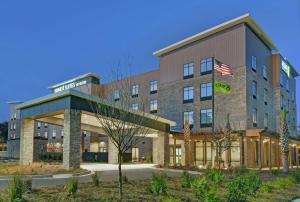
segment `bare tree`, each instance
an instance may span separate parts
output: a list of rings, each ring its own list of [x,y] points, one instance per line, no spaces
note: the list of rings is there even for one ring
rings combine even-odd
[[[218,167],[219,170],[221,168],[222,156],[225,151],[230,151],[232,144],[232,142],[236,139],[236,135],[232,134],[232,131],[229,119],[229,114],[227,114],[227,120],[224,128],[219,130],[219,133],[213,136],[212,137],[212,142],[215,146],[216,152],[216,159]],[[230,167],[230,160],[229,163],[227,166]]]
[[[133,79],[129,76],[124,75],[120,71],[120,62],[117,69],[113,73],[113,79],[105,87],[105,93],[101,96],[103,99],[92,106],[93,111],[98,121],[105,133],[116,148],[118,155],[119,193],[120,200],[122,197],[123,192],[122,171],[122,166],[123,156],[125,152],[134,147],[148,134],[150,129],[146,126],[150,119],[155,119],[155,116],[146,115],[144,110],[145,106],[145,101],[139,92],[139,88]],[[138,110],[131,107],[134,103],[136,108],[138,105]]]

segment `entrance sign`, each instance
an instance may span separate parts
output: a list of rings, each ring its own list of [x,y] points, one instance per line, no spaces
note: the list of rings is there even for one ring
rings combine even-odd
[[[56,93],[69,89],[81,86],[87,84],[87,80],[81,80],[79,81],[75,81],[70,83],[64,84],[63,85],[58,87],[53,90],[54,93]]]

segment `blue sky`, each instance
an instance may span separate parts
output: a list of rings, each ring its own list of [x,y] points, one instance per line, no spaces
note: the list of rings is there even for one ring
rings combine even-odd
[[[167,0],[163,1],[159,0],[146,1],[136,0],[119,1],[115,0],[105,1],[92,0],[86,1],[37,1],[25,0],[27,1],[0,1],[0,122],[8,119],[8,109],[7,102],[14,100],[27,100],[48,94],[48,87],[57,83],[88,72],[95,72],[104,78],[111,72],[109,68],[119,60],[128,56],[132,58],[133,63],[132,68],[135,74],[158,67],[158,59],[151,53],[165,46],[202,31],[210,27],[249,12],[279,48],[281,52],[296,68],[300,72],[299,48],[300,44],[300,7],[299,0],[247,0],[226,1],[222,0],[194,0],[185,1]],[[297,88],[298,116],[300,113],[299,78]]]

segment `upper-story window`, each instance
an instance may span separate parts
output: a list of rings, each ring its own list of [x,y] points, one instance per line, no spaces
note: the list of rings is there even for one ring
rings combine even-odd
[[[264,120],[264,127],[267,128],[269,127],[269,117],[268,113],[265,113]]]
[[[291,99],[293,103],[295,100],[295,92],[291,91]]]
[[[13,130],[16,130],[16,123],[14,123],[13,126]]]
[[[263,77],[266,81],[268,79],[267,70],[267,69],[266,65],[263,65]]]
[[[132,88],[132,97],[138,97],[139,91],[139,85],[133,85]]]
[[[183,67],[183,79],[193,78],[194,74],[194,63],[187,63],[189,64],[184,64]]]
[[[138,110],[138,103],[133,103],[132,106],[132,110]]]
[[[14,113],[13,117],[16,121],[17,115],[17,113]]]
[[[267,105],[268,103],[268,91],[265,87],[264,92],[264,104]]]
[[[41,136],[40,132],[38,132],[37,135],[39,138]]]
[[[187,121],[192,129],[193,126],[194,124],[194,116],[193,118],[194,112],[192,111],[186,111],[185,113],[184,111],[183,118],[183,126],[186,122]]]
[[[253,127],[257,127],[257,110],[258,109],[254,108],[252,110],[252,119]]]
[[[65,137],[64,136],[64,130],[61,130],[61,138]]]
[[[48,132],[46,130],[44,134],[45,138],[48,138]]]
[[[257,82],[256,81],[252,81],[252,95],[255,100],[257,97]]]
[[[183,94],[184,93],[183,99],[183,103],[189,103],[193,102],[194,94],[194,88],[190,86],[188,87],[184,87],[183,92],[184,90]]]
[[[116,101],[120,100],[120,90],[114,90],[114,100]]]
[[[154,80],[150,81],[150,94],[154,94],[157,93],[158,87],[158,81],[157,80]]]
[[[286,82],[286,89],[288,92],[290,88],[289,87],[289,79],[287,77]]]
[[[41,127],[41,122],[37,122],[37,128],[40,129]]]
[[[211,127],[212,125],[212,120],[213,116],[212,113],[212,109],[202,109],[200,112],[200,127]]]
[[[203,83],[205,84],[201,84],[200,93],[200,100],[208,100],[212,99],[212,83]]]
[[[255,56],[252,56],[251,59],[251,66],[252,70],[256,72],[257,70],[257,60]]]
[[[201,60],[200,65],[201,76],[202,75],[209,74],[211,73],[213,68],[212,65],[213,61],[212,63],[212,58],[209,58]]]
[[[47,128],[48,127],[48,123],[45,123],[44,126],[44,128]]]
[[[52,138],[55,139],[56,137],[56,130],[53,130],[52,134]]]
[[[158,107],[157,100],[150,100],[150,113],[157,113],[157,111]]]

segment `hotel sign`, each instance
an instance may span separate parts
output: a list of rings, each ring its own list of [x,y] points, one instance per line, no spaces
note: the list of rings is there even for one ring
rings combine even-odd
[[[283,60],[281,60],[281,68],[288,76],[289,78],[290,76],[290,66]]]
[[[56,93],[66,90],[81,86],[87,84],[87,80],[79,80],[81,81],[76,81],[65,84],[64,84],[53,89],[53,92]]]

